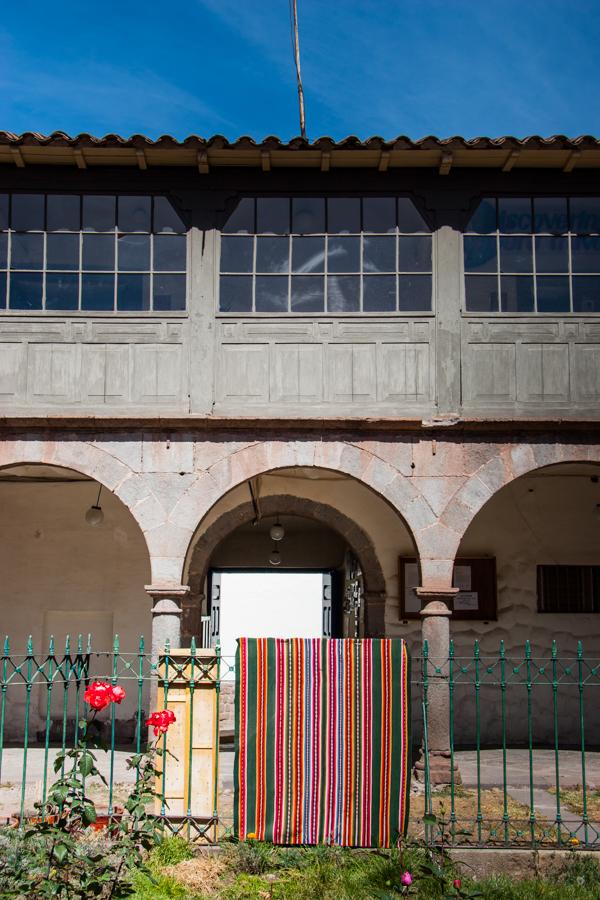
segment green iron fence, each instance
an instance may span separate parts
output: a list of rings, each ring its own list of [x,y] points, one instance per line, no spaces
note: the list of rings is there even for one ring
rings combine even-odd
[[[86,687],[98,680],[125,689],[125,699],[98,714],[103,750],[98,751],[98,766],[106,780],[106,786],[99,781],[86,786],[106,822],[119,816],[136,774],[126,768],[126,758],[144,749],[150,737],[146,719],[154,709],[174,708],[174,699],[181,699],[182,687],[190,702],[175,705],[180,718],[180,745],[177,757],[166,754],[162,759],[162,773],[157,786],[168,797],[154,813],[170,831],[213,843],[219,838],[218,803],[219,758],[218,699],[220,680],[220,651],[195,648],[195,640],[184,654],[167,646],[157,658],[148,653],[141,637],[136,652],[123,652],[117,635],[110,651],[94,649],[91,636],[67,639],[59,650],[52,638],[44,652],[36,652],[30,637],[24,654],[14,653],[7,637],[0,660],[0,823],[23,828],[29,819],[39,816],[55,774],[54,759],[62,752],[76,745],[80,738],[82,718],[89,712],[83,698]],[[194,695],[207,689],[215,691],[217,715],[209,744],[215,748],[213,790],[208,809],[205,797],[200,809],[195,801],[198,790],[198,767],[195,763]],[[182,797],[173,802],[168,795],[185,781]],[[171,736],[160,739],[165,749]],[[64,776],[64,760],[59,773]]]
[[[426,641],[421,659],[414,661],[422,713],[422,751],[424,759],[424,833],[429,842],[477,846],[583,847],[600,850],[600,659],[586,657],[581,641],[570,656],[560,655],[555,640],[547,651],[526,642],[522,650],[507,652],[502,641],[496,652],[484,651],[477,640],[467,653],[457,651],[452,641],[447,660],[431,660]],[[432,687],[441,683],[448,702],[449,785],[434,785],[435,748],[430,747]]]
[[[600,847],[600,660],[587,657],[580,643],[571,655],[560,654],[555,642],[547,650],[525,645],[522,652],[484,649],[476,642],[466,650],[451,646],[447,660],[432,660],[426,642],[421,655],[413,655],[412,674],[414,755],[421,758],[423,781],[412,794],[410,834],[433,843],[479,847]],[[78,741],[86,687],[96,679],[125,688],[126,700],[101,713],[105,751],[99,753],[99,766],[108,784],[89,784],[90,793],[107,820],[119,815],[133,778],[124,765],[128,756],[143,749],[149,736],[145,721],[153,709],[176,708],[180,730],[178,758],[166,757],[160,785],[168,800],[154,813],[168,830],[211,843],[231,834],[233,811],[233,659],[194,645],[184,652],[166,648],[159,658],[152,658],[141,638],[136,651],[124,653],[116,637],[111,650],[95,650],[91,637],[77,637],[58,648],[53,640],[40,652],[29,639],[24,653],[15,653],[7,638],[0,659],[0,822],[22,827],[36,811],[35,803],[44,803],[54,776],[53,759]],[[212,796],[200,806],[196,798],[206,778],[206,761],[199,761],[197,739],[203,713],[195,700],[213,690],[216,710],[210,740],[214,748]],[[437,733],[432,725],[442,696],[450,775],[445,785],[434,784]],[[174,783],[184,786],[177,799],[172,798]]]

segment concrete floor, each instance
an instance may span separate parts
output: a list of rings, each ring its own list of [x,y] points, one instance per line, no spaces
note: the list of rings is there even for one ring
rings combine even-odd
[[[0,820],[4,820],[20,810],[21,800],[21,777],[23,769],[23,748],[8,748],[3,751],[0,790]],[[537,812],[550,820],[554,818],[555,798],[546,789],[555,785],[555,756],[552,750],[534,750],[533,754],[534,800]],[[507,785],[511,797],[529,806],[529,755],[526,749],[507,750]],[[44,771],[44,751],[40,747],[28,750],[25,784],[25,810],[33,811],[33,804],[42,798]],[[480,757],[480,781],[483,788],[502,787],[503,781],[502,754],[500,750],[483,750]],[[233,769],[234,755],[232,749],[220,752],[220,782],[223,814],[227,818],[233,803]],[[561,787],[573,786],[582,783],[581,756],[577,751],[559,751],[559,773]],[[126,761],[130,751],[114,751],[113,763],[114,802],[119,803],[126,797],[133,773],[127,770]],[[460,751],[455,754],[464,787],[471,788],[477,785],[477,763],[475,751]],[[600,752],[587,752],[585,759],[588,788],[600,788]],[[109,797],[101,784],[92,782],[92,794],[98,805],[106,805]],[[110,772],[111,758],[108,753],[98,752],[98,768],[108,780]],[[58,750],[50,749],[48,760],[48,783],[53,779],[52,763]],[[562,811],[570,818],[567,810]]]

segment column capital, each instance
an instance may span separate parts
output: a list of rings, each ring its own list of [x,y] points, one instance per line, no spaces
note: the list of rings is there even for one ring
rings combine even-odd
[[[160,584],[156,584],[146,585],[144,589],[150,596],[157,599],[182,598],[186,596],[191,591],[188,585],[162,583]]]
[[[454,598],[459,591],[459,588],[437,588],[417,587],[415,590],[416,595],[420,598],[422,606],[420,613],[421,616],[451,616],[452,612],[448,605]]]

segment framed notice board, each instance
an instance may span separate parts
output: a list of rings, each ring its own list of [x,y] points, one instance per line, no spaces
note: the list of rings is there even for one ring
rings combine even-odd
[[[449,601],[452,608],[452,618],[458,620],[495,620],[497,616],[496,571],[496,561],[492,556],[483,558],[457,558],[454,565],[453,586],[459,588],[459,592]],[[420,619],[421,602],[414,589],[421,584],[418,560],[413,557],[399,557],[400,615],[401,619]]]

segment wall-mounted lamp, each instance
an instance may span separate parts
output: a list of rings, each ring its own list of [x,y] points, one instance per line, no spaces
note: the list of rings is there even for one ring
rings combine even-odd
[[[271,538],[274,542],[279,542],[284,538],[285,534],[285,530],[283,526],[279,523],[279,519],[271,528],[269,533]]]
[[[272,566],[279,566],[281,562],[281,556],[279,552],[276,548],[273,548],[269,557],[269,561]]]
[[[87,524],[94,527],[102,524],[104,518],[104,514],[100,504],[100,498],[102,487],[102,485],[100,485],[96,502],[85,512],[85,520]]]

